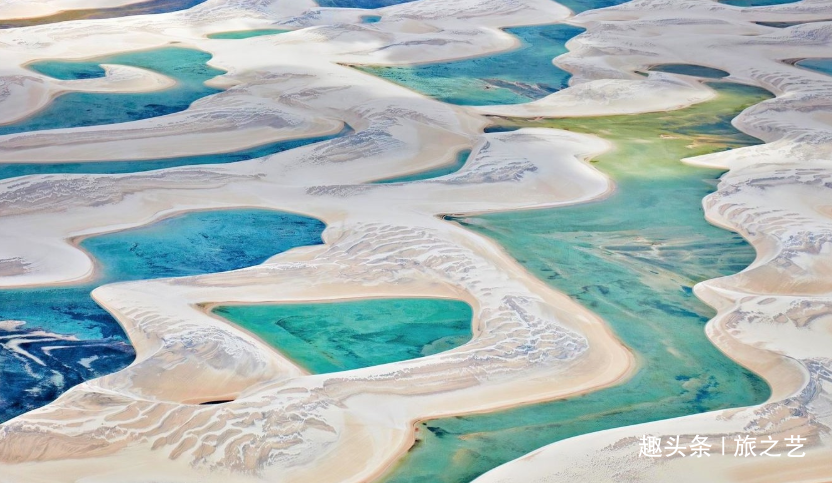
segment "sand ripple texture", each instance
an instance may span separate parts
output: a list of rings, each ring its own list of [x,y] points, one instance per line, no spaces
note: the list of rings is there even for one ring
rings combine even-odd
[[[56,81],[21,67],[34,60],[93,57],[176,44],[212,53],[210,65],[228,72],[209,82],[225,91],[199,100],[183,112],[133,122],[0,136],[0,155],[4,161],[43,162],[107,159],[141,159],[220,152],[285,139],[339,132],[346,123],[354,133],[250,161],[117,175],[42,175],[0,180],[0,287],[78,282],[92,277],[95,263],[73,243],[80,237],[144,225],[163,217],[192,210],[255,207],[297,212],[325,220],[324,245],[290,250],[254,267],[226,273],[105,285],[92,295],[121,322],[137,351],[137,360],[123,371],[78,385],[51,404],[0,425],[0,474],[9,482],[295,481],[326,482],[364,481],[381,472],[413,443],[413,421],[577,394],[613,384],[632,374],[633,356],[598,317],[530,275],[493,242],[441,219],[441,215],[551,207],[601,198],[615,187],[587,161],[611,147],[598,137],[547,129],[482,134],[488,113],[534,116],[604,115],[677,108],[712,98],[714,92],[693,78],[671,74],[634,72],[659,63],[695,63],[729,71],[733,80],[769,88],[778,97],[746,110],[734,123],[769,144],[688,161],[732,169],[705,203],[708,219],[744,234],[759,249],[756,263],[740,274],[699,284],[696,292],[720,312],[708,325],[709,336],[723,351],[766,377],[775,393],[765,405],[613,430],[566,440],[482,476],[485,481],[571,481],[576,473],[596,481],[661,481],[668,473],[680,480],[699,478],[684,459],[638,461],[636,436],[679,432],[779,434],[798,430],[811,440],[801,471],[832,475],[828,424],[832,424],[829,289],[832,185],[829,101],[832,79],[782,60],[829,55],[832,22],[818,22],[779,30],[753,22],[832,18],[830,2],[806,0],[785,6],[743,9],[706,1],[640,1],[572,17],[568,9],[548,0],[422,0],[376,10],[381,22],[360,23],[367,10],[320,8],[308,1],[209,0],[193,8],[169,14],[71,22],[0,31],[0,110],[6,123],[46,107],[62,91],[129,91],[164,87],[166,80],[137,69],[112,69],[97,81]],[[472,304],[474,338],[463,346],[425,358],[325,375],[309,375],[257,339],[210,314],[215,304],[329,300],[385,296],[457,297]],[[462,58],[510,49],[516,41],[498,28],[568,20],[587,29],[556,62],[574,74],[571,87],[531,104],[482,108],[447,105],[348,67],[352,64],[396,65]],[[791,462],[784,458],[753,468],[742,460],[714,457],[706,467],[708,481],[787,480]],[[450,163],[460,149],[473,149],[469,162],[457,173],[413,183],[366,184]],[[207,39],[209,33],[258,28],[294,29],[290,33],[230,41]]]

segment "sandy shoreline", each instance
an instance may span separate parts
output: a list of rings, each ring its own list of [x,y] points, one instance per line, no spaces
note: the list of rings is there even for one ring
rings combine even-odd
[[[764,87],[779,97],[747,110],[733,122],[739,129],[771,143],[684,160],[704,167],[732,169],[721,181],[717,192],[707,197],[704,203],[707,221],[743,235],[757,250],[757,260],[742,273],[698,284],[695,294],[720,312],[706,327],[708,337],[728,356],[767,379],[773,391],[769,401],[760,406],[720,411],[599,432],[556,443],[487,473],[476,482],[567,481],[578,476],[596,481],[615,481],[615,471],[632,471],[639,481],[753,481],[757,482],[824,481],[832,472],[828,457],[829,442],[822,430],[829,423],[823,409],[828,403],[827,381],[817,373],[829,365],[828,349],[811,350],[806,337],[828,340],[828,331],[820,325],[810,330],[810,322],[801,322],[800,310],[824,319],[826,310],[791,286],[790,278],[803,275],[798,267],[783,265],[784,251],[794,251],[807,259],[799,264],[824,264],[825,255],[796,245],[796,237],[810,237],[812,233],[825,233],[827,221],[805,203],[796,202],[790,189],[819,200],[829,197],[808,185],[801,185],[798,162],[831,154],[826,139],[829,128],[815,124],[808,134],[805,126],[814,124],[786,99],[800,98],[802,92],[821,91],[832,88],[829,81],[812,72],[764,61],[762,49],[742,59],[742,52],[717,64],[691,59],[691,63],[710,65],[730,72],[735,79]],[[638,459],[638,442],[643,434],[691,438],[693,434],[736,437],[746,433],[760,440],[769,435],[781,439],[793,433],[808,436],[807,457],[800,460],[732,457],[734,447],[724,458],[713,455],[706,464],[691,458]],[[765,52],[765,56],[775,57],[790,49],[789,31],[781,31],[779,52]],[[772,187],[764,193],[753,190],[757,180],[773,180]],[[778,7],[785,13],[800,12],[805,2]],[[684,42],[678,29],[667,36],[667,43]],[[654,14],[656,19],[683,15],[671,10]],[[821,272],[814,272],[813,283],[827,285]],[[795,131],[803,133],[803,141],[815,139],[815,145],[796,140]],[[758,68],[759,64],[778,71],[776,76]],[[820,174],[820,163],[805,170]],[[763,107],[780,103],[787,111]],[[638,65],[642,59],[634,55],[629,65]],[[736,16],[746,22],[755,16]],[[774,326],[782,327],[776,333],[768,329]],[[745,48],[751,50],[754,42],[747,42]],[[781,185],[782,195],[772,188]]]
[[[474,108],[446,105],[338,64],[432,63],[504,50],[509,39],[492,29],[567,19],[570,12],[547,0],[423,0],[382,9],[384,21],[372,25],[328,24],[329,20],[355,17],[355,13],[322,9],[298,16],[309,6],[299,1],[274,26],[311,27],[284,35],[225,42],[200,38],[211,31],[233,31],[243,17],[257,23],[279,13],[261,11],[256,3],[211,0],[190,10],[148,19],[128,18],[21,29],[38,46],[16,45],[0,52],[11,63],[4,81],[20,73],[15,67],[39,58],[64,58],[73,48],[96,56],[181,42],[213,54],[211,64],[229,71],[220,81],[232,87],[177,114],[128,123],[2,137],[0,148],[29,162],[90,159],[131,147],[133,159],[212,152],[231,140],[250,146],[283,136],[305,137],[351,125],[356,133],[251,161],[120,175],[50,175],[0,181],[0,231],[13,234],[0,240],[0,273],[4,260],[24,260],[24,271],[0,278],[2,288],[80,281],[94,275],[94,263],[78,246],[79,238],[144,225],[165,217],[198,210],[261,208],[298,213],[325,221],[324,246],[283,253],[256,267],[199,276],[119,283],[96,288],[92,296],[122,324],[137,352],[136,361],[120,372],[76,386],[52,404],[0,425],[0,470],[11,481],[228,481],[363,481],[384,473],[413,442],[415,421],[486,411],[579,394],[620,383],[635,371],[634,357],[600,318],[531,275],[495,243],[438,218],[447,213],[469,214],[567,205],[606,197],[614,187],[586,161],[611,146],[593,136],[543,129],[483,134],[487,114],[525,116],[608,115],[672,109],[711,99],[713,90],[682,76],[656,73],[643,80],[631,70],[666,60],[698,63],[711,52],[704,43],[683,53],[675,47],[707,31],[723,49],[709,63],[751,83],[775,90],[757,65],[774,70],[766,56],[784,55],[801,36],[764,38],[771,29],[746,24],[757,17],[729,7],[713,14],[710,2],[696,2],[690,12],[669,7],[625,10],[621,21],[613,8],[568,19],[589,29],[558,62],[575,74],[573,87],[526,105]],[[429,357],[332,374],[310,375],[252,335],[208,313],[215,303],[286,303],[405,295],[463,299],[474,307],[473,339],[463,346]],[[744,290],[761,277],[740,275],[701,284],[696,291],[721,311],[708,327],[710,337],[731,357],[763,374],[776,388],[770,404],[761,407],[652,423],[644,430],[665,432],[688,419],[715,432],[733,431],[805,388],[812,377],[795,382],[798,355],[760,344],[753,326],[728,324],[733,308],[772,294]],[[483,481],[593,473],[597,481],[612,481],[604,472],[626,467],[646,481],[681,464],[670,459],[659,469],[639,465],[628,442],[611,455],[606,446],[643,429],[631,427],[571,439],[484,475]],[[732,203],[760,202],[731,174],[706,204],[709,219],[732,228],[760,247]],[[368,185],[364,182],[438,167],[467,145],[474,149],[462,170],[444,177],[401,185]],[[736,121],[747,132],[773,142],[781,137],[765,108],[751,108]],[[739,34],[718,24],[674,26],[678,41],[660,33],[664,18],[709,19],[723,14]],[[107,77],[96,88],[150,87],[150,77],[120,86]],[[743,479],[727,461],[712,473],[732,482]],[[605,21],[634,22],[630,33],[600,28]],[[195,406],[195,402],[232,398],[236,400],[217,406]],[[763,254],[752,268],[765,265],[775,252]],[[795,68],[783,67],[775,73],[796,77]],[[791,152],[812,150],[796,141]],[[798,111],[787,119],[805,125]],[[656,35],[641,39],[640,29]],[[0,96],[0,108],[12,102]]]

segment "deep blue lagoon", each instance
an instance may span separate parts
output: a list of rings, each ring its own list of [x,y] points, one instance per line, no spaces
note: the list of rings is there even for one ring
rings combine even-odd
[[[92,283],[70,286],[0,290],[0,422],[49,403],[69,388],[81,382],[122,369],[133,361],[135,354],[119,324],[90,298],[90,293],[96,286],[119,281],[192,275],[231,270],[261,263],[270,256],[298,246],[318,244],[325,225],[314,218],[267,210],[244,209],[191,213],[163,220],[145,227],[93,237],[83,241],[80,245],[97,259],[101,269]]]

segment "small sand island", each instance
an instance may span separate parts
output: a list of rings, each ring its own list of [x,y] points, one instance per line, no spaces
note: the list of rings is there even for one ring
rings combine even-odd
[[[47,0],[6,0],[0,11],[0,483],[395,483],[708,482],[803,483],[832,481],[832,1],[828,0]]]

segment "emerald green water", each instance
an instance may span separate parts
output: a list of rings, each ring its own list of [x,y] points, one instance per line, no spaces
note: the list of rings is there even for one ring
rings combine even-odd
[[[510,28],[504,30],[520,39],[521,44],[517,49],[504,53],[456,61],[403,67],[360,66],[360,70],[389,80],[426,95],[449,103],[461,105],[483,105],[523,103],[544,97],[567,86],[570,74],[551,63],[554,58],[566,52],[565,43],[584,29],[564,24],[550,25]]]
[[[0,126],[0,135],[48,129],[67,128],[127,122],[169,114],[187,109],[195,100],[221,91],[204,85],[206,81],[225,72],[206,65],[212,56],[206,52],[178,47],[167,47],[158,49],[113,55],[88,61],[44,61],[28,64],[30,69],[61,79],[79,79],[99,76],[104,73],[99,64],[118,64],[143,68],[157,72],[175,79],[178,83],[170,88],[155,92],[137,93],[109,93],[71,92],[58,96],[45,109],[15,123]]]
[[[439,177],[454,173],[458,171],[465,165],[472,150],[461,150],[458,154],[455,160],[452,164],[408,175],[380,180],[374,183],[384,184],[406,182],[416,181],[430,179]]]
[[[270,35],[274,35],[288,32],[291,30],[273,29],[257,29],[255,30],[250,30],[234,31],[218,33],[208,35],[208,39],[242,39],[260,36]]]
[[[463,344],[471,338],[472,309],[467,303],[456,300],[415,298],[411,299],[374,299],[328,303],[223,306],[216,308],[214,312],[255,334],[312,373],[329,373],[406,360],[438,353]]]
[[[615,179],[617,189],[607,200],[570,207],[517,212],[456,219],[462,225],[497,241],[525,267],[556,289],[565,292],[604,318],[640,361],[640,371],[627,383],[582,396],[491,413],[426,421],[417,425],[417,443],[383,480],[388,483],[421,482],[465,483],[490,469],[550,443],[589,432],[720,409],[760,403],[769,397],[769,389],[763,380],[726,358],[704,335],[704,325],[715,312],[692,295],[692,286],[699,281],[737,272],[754,260],[754,250],[739,236],[706,223],[700,201],[710,192],[721,172],[682,165],[680,158],[760,143],[734,129],[729,121],[744,108],[771,96],[762,89],[732,84],[714,83],[720,97],[712,101],[678,111],[628,116],[543,120],[498,120],[502,125],[552,127],[597,134],[614,142],[618,148],[593,160],[595,166]]]

